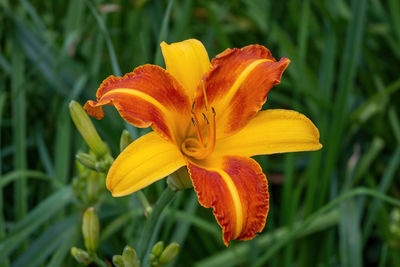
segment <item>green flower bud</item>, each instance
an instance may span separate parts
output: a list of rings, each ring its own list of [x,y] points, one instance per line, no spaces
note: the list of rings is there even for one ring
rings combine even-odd
[[[83,165],[88,168],[93,170],[95,169],[95,165],[96,161],[94,157],[92,155],[85,153],[80,152],[76,154],[76,160],[77,160]]]
[[[121,255],[114,255],[112,259],[113,263],[116,267],[126,267],[124,266],[128,267],[129,266],[125,265],[124,261]]]
[[[391,233],[393,239],[398,239],[396,240],[400,241],[400,209],[394,208],[396,209],[393,209],[390,215],[390,220],[389,229]]]
[[[149,258],[150,266],[159,266],[158,260],[158,256],[157,258],[154,254],[149,254]]]
[[[120,151],[122,152],[133,140],[133,139],[129,133],[126,129],[124,129],[121,135],[120,144]]]
[[[164,249],[164,245],[163,241],[161,241],[157,242],[153,247],[152,250],[152,254],[156,256],[157,257],[159,257],[163,251]]]
[[[72,188],[75,195],[79,201],[83,202],[86,184],[85,181],[85,179],[81,178],[74,177],[72,181]]]
[[[172,261],[177,255],[179,251],[179,244],[175,242],[169,244],[162,253],[159,259],[159,263],[162,265],[165,265]]]
[[[72,119],[75,125],[82,136],[93,152],[99,157],[101,157],[108,153],[109,151],[107,147],[101,139],[98,134],[91,120],[86,112],[79,103],[75,101],[71,101],[69,105],[70,113]]]
[[[86,189],[88,203],[96,203],[96,202],[99,198],[102,195],[100,194],[101,180],[103,178],[99,177],[103,174],[99,174],[99,173],[94,171],[90,171],[87,176],[87,180]]]
[[[90,252],[95,252],[98,246],[99,232],[99,220],[93,208],[91,207],[86,210],[83,216],[82,231],[86,248]]]
[[[96,162],[94,166],[94,169],[99,172],[103,172],[104,174],[104,172],[108,171],[109,167],[109,165],[107,163],[103,162]]]
[[[125,246],[124,250],[123,251],[122,257],[127,267],[128,266],[135,267],[139,267],[140,265],[139,261],[137,258],[136,252],[133,248],[129,246]]]
[[[170,175],[167,180],[168,186],[169,186],[174,190],[181,190],[193,187],[191,179],[186,166],[184,166],[179,169]]]
[[[85,251],[81,249],[74,247],[72,247],[70,251],[72,256],[77,260],[75,261],[77,261],[82,264],[87,265],[91,263],[91,259],[88,253]]]

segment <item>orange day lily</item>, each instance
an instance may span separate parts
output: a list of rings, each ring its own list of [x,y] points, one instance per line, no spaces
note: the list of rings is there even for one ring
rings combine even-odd
[[[120,154],[112,165],[107,176],[106,184],[113,196],[123,196],[139,190],[186,166],[201,205],[207,208],[213,208],[213,213],[223,231],[223,239],[226,246],[232,239],[249,240],[263,230],[269,207],[269,197],[267,179],[258,163],[249,157],[254,155],[317,150],[321,148],[318,130],[308,118],[298,112],[280,109],[260,111],[270,89],[280,82],[280,78],[290,61],[286,57],[277,62],[268,49],[260,45],[250,45],[240,49],[228,49],[218,55],[210,62],[207,52],[201,42],[192,39],[172,44],[160,43],[167,70],[155,65],[143,65],[122,77],[111,76],[104,80],[97,92],[97,102],[90,100],[84,105],[89,114],[99,119],[105,117],[101,105],[114,105],[125,120],[137,127],[152,127],[154,131],[142,136],[132,143]]]

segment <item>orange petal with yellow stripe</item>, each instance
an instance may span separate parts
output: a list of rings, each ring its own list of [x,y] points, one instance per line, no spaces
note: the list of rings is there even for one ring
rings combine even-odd
[[[213,212],[218,223],[221,227],[223,231],[223,239],[226,246],[232,239],[247,240],[252,239],[258,233],[262,231],[264,227],[269,207],[269,197],[267,179],[258,163],[254,160],[246,157],[236,156],[225,156],[218,159],[206,162],[198,163],[188,162],[188,168],[193,184],[194,188],[197,193],[200,204],[207,208],[213,208]]]
[[[195,109],[198,111],[205,109],[205,99],[202,88],[204,86],[209,105],[214,107],[216,113],[217,139],[231,134],[239,130],[246,125],[249,120],[259,111],[266,100],[267,94],[272,87],[280,82],[281,75],[291,60],[284,58],[277,62],[272,56],[268,49],[259,45],[251,45],[240,49],[228,49],[214,58],[211,63],[212,67],[203,79],[197,92]]]
[[[190,121],[190,102],[189,97],[186,92],[175,78],[162,68],[154,65],[144,65],[137,68],[132,72],[120,77],[111,76],[104,80],[97,92],[97,102],[89,100],[84,107],[89,114],[101,120],[104,116],[102,105],[114,105],[125,120],[137,127],[147,127],[151,126],[157,132],[171,141],[175,141],[183,136],[186,126],[183,125],[182,121]]]

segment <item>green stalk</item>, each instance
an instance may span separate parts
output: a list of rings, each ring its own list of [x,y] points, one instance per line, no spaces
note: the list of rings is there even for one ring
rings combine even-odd
[[[174,191],[168,186],[163,192],[158,200],[154,206],[152,211],[144,228],[143,234],[139,243],[138,252],[138,258],[143,262],[150,244],[149,244],[153,234],[156,225],[161,214],[164,209],[170,202],[174,197],[176,195],[176,191]]]
[[[145,216],[148,217],[150,213],[151,215],[152,209],[152,208],[148,200],[143,191],[139,190],[141,191],[136,192],[136,196],[141,204],[144,211]]]
[[[323,218],[326,213],[333,208],[344,201],[351,198],[362,195],[371,196],[382,201],[384,201],[395,206],[400,206],[400,201],[394,198],[388,196],[378,191],[367,188],[356,188],[356,189],[348,191],[344,193],[317,211],[312,215],[294,227],[294,229],[285,236],[281,238],[272,246],[268,248],[268,252],[263,255],[257,262],[253,267],[264,266],[265,262],[278,252],[280,248],[284,246],[287,242],[291,240],[298,234],[306,229],[312,225],[314,221],[320,217]]]
[[[158,37],[158,41],[159,45],[162,41],[166,41],[168,34],[168,28],[170,17],[171,12],[173,4],[174,4],[174,0],[169,0],[168,4],[162,23],[160,32]],[[161,65],[163,61],[162,58],[161,51],[160,47],[157,47],[155,55],[154,61],[156,65]]]
[[[12,64],[13,68],[11,84],[12,94],[12,110],[13,132],[13,140],[15,148],[14,161],[14,166],[15,170],[22,170],[26,169],[26,107],[24,81],[24,55],[17,47],[12,55]],[[21,176],[15,183],[14,192],[15,213],[17,221],[21,220],[26,215],[27,209],[27,193],[26,176]],[[18,46],[15,42],[13,46]]]

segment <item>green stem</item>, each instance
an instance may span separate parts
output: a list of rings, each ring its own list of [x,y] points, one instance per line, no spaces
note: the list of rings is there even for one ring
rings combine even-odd
[[[176,195],[176,191],[174,191],[168,186],[163,192],[160,197],[156,203],[153,207],[152,211],[144,228],[143,234],[140,241],[138,249],[138,257],[143,263],[145,256],[146,252],[148,249],[153,232],[157,222],[161,214],[164,209],[174,197]]]
[[[143,191],[138,191],[136,194],[136,195],[138,199],[141,204],[144,211],[145,216],[148,217],[150,213],[151,215],[152,209],[152,208],[148,200]]]
[[[97,266],[103,267],[107,267],[108,265],[101,259],[96,255],[95,254],[92,258],[92,261],[97,264]]]

